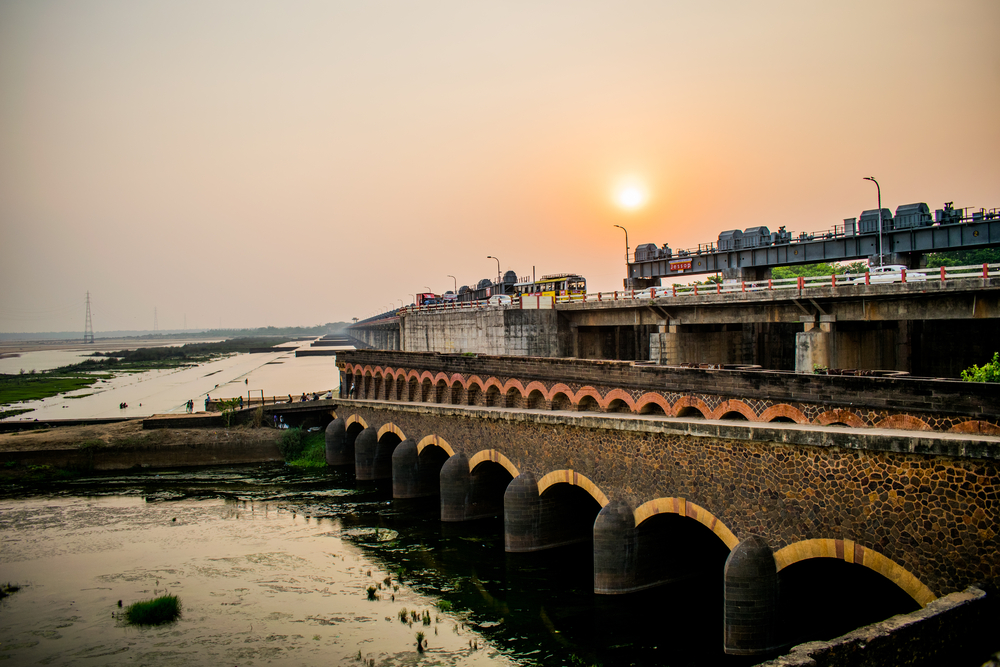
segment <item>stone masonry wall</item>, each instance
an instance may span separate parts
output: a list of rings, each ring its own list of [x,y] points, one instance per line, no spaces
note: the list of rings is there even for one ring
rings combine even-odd
[[[749,425],[732,424],[714,430],[715,437],[661,418],[639,416],[553,415],[546,413],[341,400],[336,411],[339,418],[360,418],[375,429],[391,423],[414,442],[432,434],[471,459],[478,451],[491,450],[507,458],[521,472],[530,471],[538,478],[555,471],[570,470],[588,480],[609,499],[625,501],[634,509],[657,499],[669,499],[684,514],[699,506],[741,540],[756,533],[774,550],[808,540],[833,540],[838,558],[879,568],[879,554],[893,561],[939,596],[980,581],[994,586],[999,580],[1000,471],[996,459],[895,452],[891,436],[868,436],[882,448],[851,449],[826,442],[821,447],[809,442],[816,436],[790,425],[780,433]]]
[[[918,430],[929,430],[1000,435],[1000,385],[923,378],[832,376],[761,370],[664,367],[633,362],[562,358],[470,356],[361,350],[337,353],[344,395],[384,400],[419,401],[555,409],[646,412],[660,412],[668,416],[699,416],[712,419],[737,418],[761,422],[779,420],[806,423]],[[442,401],[424,398],[421,391],[403,390],[402,385],[442,385],[449,395]],[[533,393],[542,400],[531,403]]]

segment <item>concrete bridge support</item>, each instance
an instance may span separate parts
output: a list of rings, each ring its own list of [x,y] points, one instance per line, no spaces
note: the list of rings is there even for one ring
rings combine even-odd
[[[543,550],[578,543],[590,542],[593,538],[593,525],[600,505],[578,487],[563,483],[553,484],[539,493],[540,486],[534,475],[526,471],[511,481],[504,494],[504,519],[505,549],[509,552],[527,552]]]
[[[759,536],[751,535],[738,544],[731,552],[726,562],[724,577],[724,648],[726,653],[737,655],[762,655],[776,651],[778,592],[778,579],[776,563],[771,549]]]
[[[375,464],[379,442],[376,430],[372,427],[367,427],[357,437],[355,441],[355,471],[356,479],[360,481],[368,481],[386,477],[386,474],[379,478],[376,474],[376,468]],[[389,473],[391,476],[391,467]]]
[[[432,497],[440,495],[442,487],[441,476],[441,469],[448,458],[446,453],[438,447],[425,447],[421,452],[414,440],[408,439],[397,445],[392,453],[393,498],[404,498]]]
[[[632,507],[621,501],[612,501],[600,511],[594,525],[594,592],[600,594],[619,594],[631,592],[643,588],[638,581],[638,567],[639,551]]]
[[[446,460],[440,470],[441,520],[448,522],[474,520],[502,515],[504,511],[504,495],[511,478],[510,474],[499,465],[491,462],[483,462],[470,471],[470,462],[464,453],[458,452]]]
[[[349,450],[347,440],[347,434],[344,419],[338,417],[328,424],[325,433],[325,456],[327,465],[344,465],[354,463],[353,442]]]

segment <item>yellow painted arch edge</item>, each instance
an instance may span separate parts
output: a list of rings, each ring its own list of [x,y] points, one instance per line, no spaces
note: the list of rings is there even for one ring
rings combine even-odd
[[[406,438],[402,431],[393,423],[389,422],[378,429],[377,434],[377,439],[381,439],[383,435],[390,432],[396,435],[402,441],[406,439]]]
[[[540,495],[549,487],[555,484],[564,483],[579,487],[586,491],[599,503],[602,508],[608,505],[609,501],[605,494],[590,480],[586,477],[570,469],[564,469],[551,472],[547,474],[538,481],[537,486]]]
[[[846,562],[860,564],[880,574],[897,585],[923,607],[938,598],[929,588],[902,566],[878,552],[861,546],[848,539],[840,540],[825,538],[819,538],[793,543],[775,552],[774,556],[778,571],[797,562],[813,558],[828,558],[841,559]],[[842,555],[837,555],[839,541]]]
[[[449,457],[453,456],[455,453],[453,449],[448,442],[436,435],[428,435],[421,439],[417,444],[418,455],[426,446],[437,446],[446,451]]]
[[[355,423],[359,424],[365,428],[368,428],[368,425],[364,419],[356,414],[352,414],[345,422],[345,428],[346,428]]]
[[[726,525],[706,509],[683,498],[671,497],[653,499],[643,504],[634,511],[634,519],[636,528],[644,521],[654,515],[664,513],[671,513],[689,517],[703,524],[722,540],[731,551],[741,542]]]
[[[501,453],[495,450],[491,449],[489,450],[481,450],[469,459],[469,468],[470,472],[474,470],[476,466],[483,462],[494,462],[504,467],[514,479],[520,474],[515,465],[506,457]]]

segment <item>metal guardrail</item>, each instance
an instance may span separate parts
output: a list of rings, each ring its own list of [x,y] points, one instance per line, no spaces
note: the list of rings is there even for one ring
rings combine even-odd
[[[669,297],[808,289],[814,287],[842,287],[877,284],[942,281],[995,277],[1000,277],[1000,264],[983,264],[890,272],[872,275],[870,272],[780,279],[770,279],[763,281],[677,285],[647,288],[640,290],[621,290],[554,297],[556,304],[567,304],[591,302],[641,300]],[[486,301],[462,302],[404,307],[399,312],[441,312],[498,308],[521,308],[520,296],[512,296],[509,304],[490,304]]]
[[[799,290],[814,287],[852,287],[861,285],[940,281],[996,277],[1000,276],[1000,263],[951,267],[901,271],[873,275],[869,272],[852,274],[833,274],[825,276],[800,277],[784,279],[769,279],[765,281],[683,285],[673,285],[665,287],[653,287],[640,290],[625,290],[558,297],[556,303],[577,303],[599,301],[633,300],[680,296],[756,292],[794,289]]]

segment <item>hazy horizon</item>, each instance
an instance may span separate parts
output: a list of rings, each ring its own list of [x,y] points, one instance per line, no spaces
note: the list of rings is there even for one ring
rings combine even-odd
[[[1000,52],[995,48],[1000,6],[995,0],[859,2],[543,2],[344,2],[4,0],[0,13],[0,332],[84,331],[86,292],[90,292],[94,331],[154,329],[185,329],[249,328],[346,321],[397,306],[425,288],[440,292],[496,275],[494,256],[519,275],[572,271],[585,275],[591,290],[620,289],[624,275],[624,225],[631,248],[649,242],[683,248],[715,240],[721,230],[762,225],[798,232],[827,229],[876,206],[876,191],[865,175],[879,180],[884,208],[915,202],[989,208],[1000,206]],[[627,183],[640,189],[633,209],[615,199]]]

